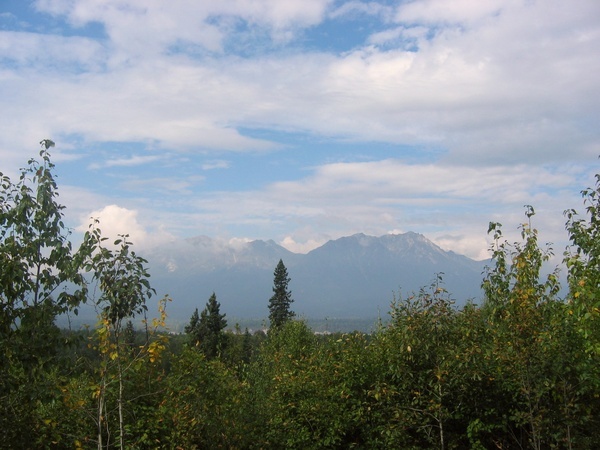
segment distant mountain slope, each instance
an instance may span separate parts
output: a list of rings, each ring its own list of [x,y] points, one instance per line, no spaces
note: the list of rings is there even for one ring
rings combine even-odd
[[[374,317],[387,313],[394,294],[400,291],[405,295],[431,283],[437,273],[443,272],[445,286],[461,304],[468,298],[479,298],[484,263],[441,249],[419,233],[409,233],[376,237],[359,234],[331,241],[305,255],[292,253],[271,240],[265,241],[239,242],[234,245],[203,236],[173,243],[153,250],[146,256],[150,263],[152,282],[158,293],[169,293],[175,301],[169,307],[171,317],[176,320],[187,320],[195,307],[202,308],[214,290],[223,310],[229,317],[268,317],[267,303],[272,293],[273,271],[279,259],[283,259],[291,278],[290,286],[295,300],[293,308],[298,314],[311,318],[341,318]]]
[[[394,294],[407,295],[431,283],[437,273],[444,273],[443,277],[445,286],[455,297],[463,302],[468,298],[479,297],[483,264],[452,252],[446,252],[421,235],[414,233],[406,233],[401,235],[388,235],[376,237],[359,234],[329,242],[307,254],[305,259],[294,272],[302,296],[311,309],[318,310],[319,305],[325,303],[328,307],[328,313],[336,316],[345,315],[354,317],[369,314],[374,316],[378,308],[382,312],[387,311]]]

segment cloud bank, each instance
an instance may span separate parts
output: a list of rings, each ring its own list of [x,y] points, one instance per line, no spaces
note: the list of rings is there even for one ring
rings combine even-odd
[[[421,231],[445,247],[476,257],[485,256],[487,221],[500,220],[513,229],[522,219],[522,205],[533,204],[539,212],[540,227],[554,243],[564,241],[562,209],[579,206],[578,191],[592,182],[600,149],[599,123],[600,3],[594,0],[490,0],[344,1],[322,0],[235,0],[224,2],[101,0],[37,0],[21,10],[0,15],[0,93],[7,107],[0,109],[0,157],[5,171],[14,172],[32,152],[31,144],[50,136],[56,141],[66,183],[97,203],[87,205],[90,213],[115,205],[138,213],[131,229],[143,237],[143,227],[181,236],[205,233],[234,237],[274,238],[294,249],[308,250],[329,238],[360,231],[381,234],[395,229]],[[69,193],[76,210],[84,203]]]

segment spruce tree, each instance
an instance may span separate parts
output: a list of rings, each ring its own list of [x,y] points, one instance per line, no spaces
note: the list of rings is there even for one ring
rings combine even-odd
[[[220,304],[217,300],[214,292],[209,299],[204,310],[198,316],[198,309],[196,309],[191,318],[189,325],[185,327],[185,331],[190,335],[192,342],[197,344],[204,353],[207,358],[213,358],[218,356],[222,351],[225,345],[226,336],[223,330],[227,326],[226,315],[220,313]]]
[[[274,294],[269,301],[269,319],[272,328],[279,328],[286,322],[292,318],[295,314],[291,311],[290,306],[293,301],[290,291],[287,289],[290,281],[287,270],[281,258],[274,272],[274,285],[273,290]]]
[[[184,327],[185,333],[189,335],[191,341],[195,344],[198,340],[198,331],[199,327],[200,319],[198,308],[196,308],[190,319],[190,323]]]

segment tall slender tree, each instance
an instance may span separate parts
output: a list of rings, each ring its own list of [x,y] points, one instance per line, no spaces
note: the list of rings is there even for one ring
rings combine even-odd
[[[132,251],[128,235],[121,235],[112,245],[117,248],[111,249],[103,243],[108,239],[103,237],[96,218],[84,236],[84,243],[87,247],[88,257],[85,263],[85,269],[92,274],[92,281],[97,282],[100,294],[95,303],[100,309],[100,325],[96,332],[99,338],[98,348],[101,355],[100,374],[100,384],[94,387],[97,400],[97,412],[98,450],[109,446],[111,434],[110,423],[106,420],[110,397],[109,388],[113,381],[111,370],[116,369],[118,426],[119,430],[116,444],[120,449],[124,449],[129,439],[125,425],[125,388],[126,372],[131,365],[127,362],[126,357],[129,352],[123,350],[123,336],[127,320],[147,311],[146,300],[156,293],[147,280],[150,276],[146,266],[147,261]]]
[[[281,258],[274,271],[274,278],[273,295],[269,301],[269,319],[272,328],[278,328],[292,318],[295,314],[290,308],[291,304],[293,301],[291,292],[288,288],[289,283],[291,280],[288,275],[288,272]]]

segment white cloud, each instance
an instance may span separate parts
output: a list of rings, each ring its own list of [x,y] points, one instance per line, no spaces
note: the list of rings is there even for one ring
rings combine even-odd
[[[342,3],[337,7],[333,9],[329,12],[329,17],[336,18],[347,16],[351,16],[359,14],[365,14],[371,16],[381,16],[384,20],[392,17],[393,11],[392,7],[374,1],[372,2],[365,2],[356,0],[354,1],[347,1]]]
[[[453,9],[434,2],[413,2],[400,6],[399,21],[416,21],[422,25],[407,29],[404,22],[372,34],[369,45],[341,55],[297,51],[275,53],[251,59],[226,54],[195,58],[153,52],[141,60],[128,60],[137,50],[125,49],[123,64],[112,65],[111,60],[119,51],[112,44],[91,42],[90,38],[5,34],[5,50],[26,67],[0,70],[0,93],[13,108],[0,114],[0,132],[10,135],[27,123],[32,133],[77,134],[91,141],[150,141],[173,150],[263,150],[276,148],[276,144],[243,135],[238,128],[270,128],[352,139],[432,146],[445,149],[462,163],[528,158],[528,162],[562,159],[566,145],[572,154],[586,160],[598,147],[598,133],[589,122],[599,115],[595,92],[600,96],[600,83],[594,75],[600,68],[595,49],[600,45],[599,5],[595,2],[577,1],[578,7],[567,7],[564,2],[550,0],[546,2],[458,2]],[[49,0],[37,3],[44,10],[67,15],[78,25],[97,19],[110,24],[123,41],[138,42],[144,52],[147,36],[136,37],[136,33],[148,34],[162,43],[185,41],[203,42],[200,36],[187,36],[205,26],[205,18],[229,14],[279,27],[308,26],[324,20],[329,1],[302,2],[219,2],[185,8],[179,2],[168,7],[162,2],[118,2]],[[39,65],[33,71],[29,65],[55,57],[85,71],[58,74]],[[405,51],[406,39],[415,41],[419,51]],[[398,38],[398,47],[377,48]],[[445,23],[469,23],[464,30]]]
[[[422,1],[404,2],[399,5],[396,20],[403,22],[430,23],[436,24],[441,23],[460,24],[467,23],[467,24],[482,20],[494,15],[503,9],[514,7],[520,8],[523,2],[516,0],[454,0],[450,1],[444,0],[420,0]]]
[[[200,176],[195,176],[193,177],[188,177],[184,179],[180,178],[157,177],[147,178],[127,178],[120,182],[119,185],[122,189],[139,193],[147,193],[152,192],[161,194],[170,193],[175,193],[183,195],[188,195],[193,193],[193,187],[204,180],[204,177]]]
[[[468,235],[464,234],[452,235],[445,234],[440,236],[429,236],[430,239],[439,246],[444,249],[451,250],[458,254],[467,255],[477,260],[483,260],[491,258],[491,256],[489,249],[489,243],[483,231],[486,230],[477,230],[480,232]]]
[[[274,183],[259,191],[241,192],[223,192],[207,195],[195,201],[191,207],[199,213],[185,221],[190,226],[206,227],[211,225],[233,230],[239,229],[259,237],[282,236],[278,239],[287,248],[302,251],[328,239],[361,232],[379,235],[398,229],[421,232],[444,248],[478,258],[487,257],[487,227],[490,220],[504,223],[507,237],[518,239],[517,225],[524,220],[523,205],[532,204],[538,212],[534,220],[542,234],[542,240],[563,244],[565,240],[563,210],[579,204],[580,179],[591,178],[591,168],[574,166],[558,171],[530,166],[477,168],[450,165],[408,164],[393,159],[377,162],[332,164],[317,168],[311,176],[299,181]]]
[[[592,171],[581,167],[600,153],[599,118],[600,72],[600,2],[593,0],[558,1],[426,0],[399,3],[393,16],[389,7],[375,2],[333,2],[325,0],[235,0],[220,2],[93,0],[37,0],[37,9],[65,18],[86,36],[59,36],[58,26],[43,33],[0,31],[0,96],[6,106],[0,110],[0,157],[3,171],[13,170],[38,149],[30,145],[49,136],[71,151],[55,151],[60,159],[79,157],[91,143],[132,142],[192,158],[198,152],[207,163],[195,165],[205,170],[227,167],[222,152],[267,151],[283,146],[246,130],[305,133],[341,145],[347,141],[377,141],[411,146],[412,165],[402,160],[404,147],[398,146],[398,159],[318,166],[306,179],[281,181],[248,192],[232,187],[232,192],[194,192],[194,186],[203,178],[175,180],[158,172],[141,180],[132,175],[118,180],[121,188],[135,191],[135,200],[121,192],[118,201],[76,186],[69,198],[90,200],[76,208],[103,212],[106,204],[119,203],[135,232],[148,242],[156,229],[205,230],[275,238],[293,248],[305,248],[324,239],[359,231],[380,234],[395,228],[422,232],[447,247],[481,256],[482,234],[489,220],[501,220],[508,227],[522,220],[522,205],[529,202],[538,208],[540,222],[553,230],[548,241],[562,236],[561,208],[577,205],[577,192]],[[299,31],[363,13],[381,19],[362,45],[343,53],[302,49]],[[159,160],[142,152],[135,157],[106,153],[104,167],[132,168]],[[182,199],[142,197],[143,190],[181,193]],[[82,27],[93,22],[102,24],[105,33],[95,37]],[[244,57],[230,51],[235,45],[255,51]],[[242,32],[248,41],[239,41]]]
[[[224,39],[231,26],[228,22],[218,20],[223,16],[241,20],[269,29],[273,38],[277,40],[288,41],[293,35],[295,30],[317,24],[321,21],[331,0],[288,0],[284,2],[277,0],[232,0],[224,2],[190,2],[179,0],[167,2],[160,0],[80,0],[76,2],[69,0],[37,0],[36,5],[39,10],[58,16],[66,16],[74,26],[79,27],[91,22],[98,22],[104,25],[107,34],[118,50],[115,61],[126,62],[127,55],[145,55],[164,52],[170,46],[187,43],[199,46],[211,52],[219,52],[223,50]]]
[[[205,170],[226,169],[230,167],[230,163],[229,161],[221,160],[214,160],[205,163],[202,165],[202,169]]]
[[[211,236],[248,236],[252,238],[228,238],[229,245],[240,244],[251,239],[275,239],[291,251],[305,253],[329,240],[359,232],[375,235],[397,232],[418,231],[444,248],[479,259],[488,258],[489,238],[486,234],[489,221],[502,222],[508,241],[519,241],[518,225],[525,220],[523,205],[530,204],[535,208],[534,226],[540,230],[540,242],[554,242],[556,252],[560,255],[566,243],[563,212],[567,208],[581,209],[579,190],[593,180],[591,167],[570,165],[557,169],[530,166],[475,168],[468,166],[420,164],[407,164],[399,159],[358,163],[338,163],[317,167],[304,179],[267,184],[264,188],[251,191],[234,190],[230,191],[195,193],[188,184],[181,187],[176,197],[165,199],[155,195],[156,183],[165,189],[177,180],[148,180],[148,185],[136,186],[142,191],[152,190],[153,202],[128,201],[131,206],[105,206],[108,199],[87,193],[83,190],[61,189],[69,214],[74,212],[84,219],[79,231],[85,229],[88,217],[99,217],[101,229],[112,237],[119,233],[129,233],[136,245],[145,248],[158,243],[170,241],[175,236],[193,236],[204,234]]]
[[[247,108],[243,85],[239,87],[237,94],[242,96],[241,100],[235,100],[236,83],[228,85],[227,79],[221,79],[210,69],[178,67],[165,67],[160,63],[158,67],[143,67],[110,74],[90,74],[66,78],[40,74],[25,78],[8,78],[0,89],[8,102],[14,99],[15,108],[0,114],[6,119],[0,127],[10,135],[10,128],[23,130],[23,124],[48,130],[44,135],[79,134],[93,141],[155,141],[165,146],[185,151],[191,149],[217,149],[237,151],[274,148],[273,144],[243,136],[235,129],[228,125],[228,109],[237,103],[242,110]]]
[[[303,242],[298,242],[291,236],[286,236],[279,244],[291,252],[305,254],[323,245],[327,240],[321,240],[309,239]]]
[[[99,69],[106,57],[107,53],[103,46],[91,39],[79,37],[68,37],[53,35],[43,35],[38,33],[28,32],[0,31],[0,58],[27,67],[32,66],[38,68],[43,67],[47,73],[89,70],[95,71]]]
[[[372,44],[380,46],[389,44],[390,45],[395,44],[402,48],[410,51],[414,50],[426,40],[428,29],[425,27],[420,26],[410,27],[409,28],[401,26],[387,29],[383,31],[375,33],[369,36],[368,42]]]
[[[92,163],[88,168],[95,169],[114,167],[130,167],[142,165],[157,161],[163,158],[162,156],[154,155],[147,155],[145,156],[136,155],[126,158],[111,158],[103,163]]]
[[[101,231],[103,237],[107,237],[106,245],[110,246],[120,235],[128,235],[130,240],[135,246],[135,248],[147,248],[162,242],[166,242],[172,240],[173,236],[168,232],[163,229],[156,229],[150,232],[138,221],[138,211],[125,208],[112,204],[114,205],[108,205],[99,210],[93,211],[85,218],[83,218],[77,230],[81,232],[87,231],[90,224],[96,219],[100,222],[96,225]]]
[[[228,246],[229,246],[234,249],[239,250],[245,248],[248,243],[252,242],[252,239],[246,238],[241,238],[237,237],[239,238],[232,238],[227,241]]]
[[[138,212],[134,210],[130,210],[116,205],[108,205],[100,210],[90,212],[89,218],[84,220],[78,229],[80,231],[85,231],[92,222],[97,219],[100,222],[98,226],[102,231],[103,236],[108,237],[111,242],[120,235],[129,234],[131,238],[137,241],[145,241],[147,234],[143,226],[138,223]]]

